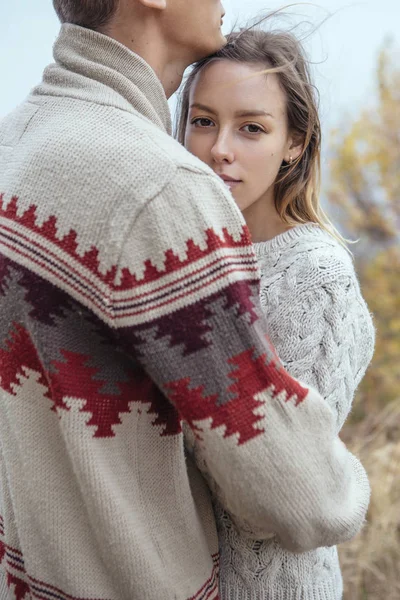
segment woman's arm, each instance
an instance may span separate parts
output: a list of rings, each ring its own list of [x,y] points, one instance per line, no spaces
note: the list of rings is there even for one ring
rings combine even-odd
[[[349,266],[344,270],[339,260],[332,259],[328,267],[331,274],[325,272],[323,283],[307,288],[305,281],[301,290],[295,292],[289,302],[282,301],[272,310],[267,306],[267,293],[271,290],[263,279],[261,289],[261,301],[267,317],[268,332],[285,367],[292,376],[299,378],[316,389],[327,402],[334,412],[337,432],[341,429],[351,409],[354,393],[362,378],[372,357],[374,345],[374,329],[371,316],[361,294],[354,270]]]

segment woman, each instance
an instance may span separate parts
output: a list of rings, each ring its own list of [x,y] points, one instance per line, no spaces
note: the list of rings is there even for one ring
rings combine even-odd
[[[313,86],[302,47],[292,34],[247,30],[231,34],[224,49],[197,64],[186,82],[182,96],[178,136],[188,149],[211,167],[230,189],[249,227],[261,271],[261,298],[271,338],[284,365],[291,374],[317,389],[335,412],[337,432],[341,429],[350,409],[354,393],[372,357],[374,344],[374,329],[370,315],[361,294],[351,257],[343,240],[324,215],[319,204],[319,186],[321,133]],[[221,600],[339,600],[342,596],[342,581],[336,547],[326,547],[302,554],[293,554],[283,549],[276,538],[255,540],[255,534],[236,527],[228,513],[216,502],[221,554]]]

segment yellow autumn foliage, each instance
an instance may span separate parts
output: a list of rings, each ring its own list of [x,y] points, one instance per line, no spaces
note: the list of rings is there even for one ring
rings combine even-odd
[[[375,105],[365,109],[345,130],[333,132],[331,167],[331,185],[328,196],[339,217],[341,228],[347,237],[361,239],[358,243],[351,246],[364,296],[373,315],[377,332],[375,356],[357,394],[352,414],[342,433],[344,440],[361,459],[370,477],[372,496],[366,527],[355,539],[339,548],[344,580],[344,600],[400,600],[400,423],[400,144],[400,71],[395,53],[386,46],[379,55],[376,72],[377,98]]]
[[[362,111],[360,116],[343,132],[335,131],[333,135],[331,166],[331,185],[328,195],[330,202],[337,208],[343,231],[350,238],[360,238],[359,243],[351,245],[364,296],[375,319],[377,334],[376,350],[372,364],[360,388],[352,417],[358,420],[400,397],[400,163],[400,71],[388,49],[384,49],[379,56],[377,70],[378,105]]]

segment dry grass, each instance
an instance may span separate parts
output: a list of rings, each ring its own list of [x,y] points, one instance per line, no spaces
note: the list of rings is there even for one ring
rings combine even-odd
[[[389,405],[379,414],[367,418],[356,426],[349,426],[343,430],[343,439],[362,461],[370,477],[372,492],[371,502],[366,526],[356,538],[339,549],[345,587],[344,600],[400,600],[400,400]]]

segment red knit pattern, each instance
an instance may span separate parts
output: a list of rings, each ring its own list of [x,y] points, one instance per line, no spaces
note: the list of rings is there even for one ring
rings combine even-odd
[[[72,229],[61,239],[58,234],[57,223],[57,217],[53,214],[41,225],[37,225],[37,206],[31,205],[22,215],[18,213],[18,198],[14,195],[9,203],[4,207],[4,192],[0,197],[0,216],[22,225],[31,232],[37,234],[45,240],[49,241],[86,268],[104,283],[108,284],[116,291],[124,291],[156,281],[197,261],[219,248],[248,248],[251,242],[248,230],[245,226],[239,240],[235,240],[224,227],[222,238],[210,228],[205,231],[205,246],[203,250],[191,240],[187,241],[186,257],[183,261],[170,249],[165,252],[165,259],[163,269],[159,271],[149,260],[145,260],[143,277],[138,278],[130,272],[128,268],[123,268],[121,281],[119,285],[114,284],[118,266],[114,265],[104,274],[99,267],[99,251],[94,246],[82,255],[78,253],[77,232]]]

